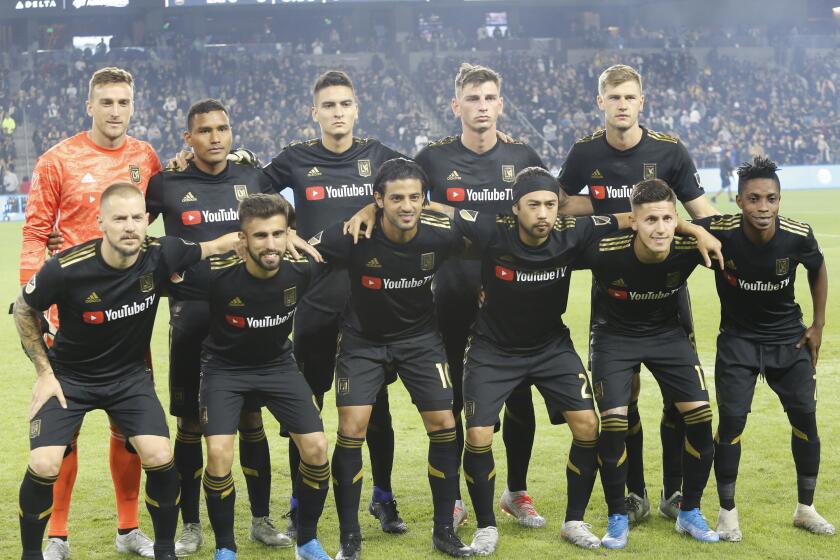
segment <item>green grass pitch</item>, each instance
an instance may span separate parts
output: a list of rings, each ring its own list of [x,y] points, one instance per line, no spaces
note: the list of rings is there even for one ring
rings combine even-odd
[[[507,558],[563,556],[577,558],[639,554],[646,558],[717,558],[725,554],[740,558],[840,558],[840,537],[817,537],[794,528],[791,521],[796,501],[795,473],[789,449],[790,430],[778,400],[765,383],[760,383],[745,434],[737,497],[744,539],[740,544],[702,545],[675,533],[672,523],[654,515],[632,531],[627,551],[582,551],[560,540],[559,533],[565,508],[565,462],[571,440],[568,428],[550,426],[539,393],[534,393],[539,422],[529,477],[529,490],[540,512],[549,520],[544,530],[526,530],[499,512],[500,542],[496,557]],[[782,215],[811,223],[821,243],[833,281],[818,373],[819,400],[818,419],[822,443],[822,464],[815,505],[835,525],[840,523],[840,416],[834,399],[840,396],[840,303],[834,283],[840,261],[840,190],[784,192]],[[385,536],[365,510],[359,513],[365,537],[363,548],[365,559],[442,557],[430,551],[431,500],[425,470],[427,440],[419,417],[400,383],[392,384],[391,399],[397,443],[394,486],[401,512],[411,528],[406,536]],[[5,444],[0,480],[2,558],[20,557],[17,511],[18,488],[28,458],[27,413],[34,371],[20,347],[10,315],[0,325],[0,353],[3,357],[2,379],[8,390],[0,414]],[[70,516],[70,537],[74,558],[94,560],[119,557],[113,545],[116,521],[107,457],[108,430],[104,413],[89,414],[80,437],[79,471]],[[698,269],[690,281],[699,348],[713,402],[714,345],[720,308],[710,272]],[[644,371],[640,404],[645,434],[646,477],[650,493],[657,495],[662,484],[658,429],[662,398],[651,375]],[[277,436],[277,422],[265,414],[273,462],[272,515],[281,526],[288,499],[287,441]],[[583,272],[574,275],[566,319],[579,352],[585,355],[589,302],[589,273]],[[1,223],[0,228],[0,258],[7,263],[0,286],[0,301],[10,302],[17,296],[17,268],[21,223]],[[270,550],[247,541],[249,514],[244,482],[238,466],[233,466],[239,493],[236,530],[241,558],[293,559],[293,550]],[[160,308],[153,344],[158,394],[167,405],[167,305]],[[320,524],[320,536],[328,552],[335,553],[338,539],[337,520],[331,492]],[[606,509],[598,480],[586,518],[598,536],[606,531]],[[713,527],[718,509],[713,473],[705,495],[703,511]],[[503,443],[499,434],[495,441],[498,497],[504,487],[506,471]],[[333,395],[329,393],[323,416],[331,449],[337,426]],[[800,269],[797,294],[808,322],[811,316],[806,274]],[[205,546],[197,557],[212,558],[213,538],[203,507]],[[475,527],[472,518],[460,533],[468,543]],[[141,527],[152,534],[149,518],[141,504]],[[371,492],[370,476],[365,477],[363,508]],[[735,204],[720,204],[722,212],[736,212]]]

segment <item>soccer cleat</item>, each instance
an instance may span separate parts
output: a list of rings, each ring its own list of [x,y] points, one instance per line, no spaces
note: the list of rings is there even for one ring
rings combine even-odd
[[[561,529],[561,537],[566,540],[579,547],[587,549],[592,549],[599,548],[601,544],[600,539],[591,532],[591,525],[582,521],[565,521]]]
[[[546,521],[543,517],[539,515],[535,509],[531,498],[526,491],[511,492],[506,488],[500,499],[500,507],[502,511],[511,516],[516,518],[520,525],[531,528],[540,528],[544,526]]]
[[[214,560],[236,560],[237,556],[236,552],[232,550],[225,548],[220,549],[216,549],[214,557]]]
[[[385,502],[378,502],[371,500],[368,510],[371,515],[379,520],[382,530],[387,533],[394,534],[401,534],[407,532],[407,525],[399,515],[396,500],[392,500]]]
[[[295,560],[333,560],[324,550],[319,540],[316,538],[296,547]]]
[[[117,534],[115,538],[115,544],[117,552],[122,553],[129,553],[138,555],[145,558],[155,558],[153,541],[138,529],[135,529],[124,535]]]
[[[836,534],[835,527],[820,515],[815,509],[813,505],[807,506],[800,503],[797,506],[793,519],[794,526],[804,529],[815,534],[832,535]]]
[[[260,542],[268,546],[277,547],[288,547],[292,545],[292,539],[286,534],[278,530],[269,517],[254,517],[252,521],[249,535],[249,539],[255,541]]]
[[[720,539],[718,533],[710,529],[699,508],[695,508],[689,511],[680,511],[675,524],[675,528],[678,533],[684,534],[688,534],[700,542],[709,543],[718,542]]]
[[[453,557],[468,557],[473,555],[473,549],[462,542],[455,533],[454,529],[450,526],[437,527],[432,530],[432,548],[443,553]]]
[[[203,537],[200,523],[184,523],[181,535],[175,542],[175,550],[176,556],[187,556],[196,553],[203,543]]]
[[[728,510],[724,508],[720,508],[719,515],[717,523],[716,530],[721,540],[731,542],[740,542],[742,539],[742,534],[739,525],[739,519],[737,509]]]
[[[470,547],[475,555],[480,556],[489,556],[495,552],[499,536],[498,529],[493,526],[487,526],[476,530]]]
[[[632,492],[629,493],[625,498],[625,505],[628,517],[629,523],[634,524],[639,522],[650,515],[651,508],[646,489],[642,497]]]
[[[458,499],[460,500],[456,500],[453,512],[453,526],[457,532],[458,528],[466,523],[468,517],[468,513],[465,505],[463,500]]]
[[[671,497],[666,499],[664,496],[664,490],[660,493],[659,513],[663,516],[675,520],[677,519],[680,513],[680,506],[682,499],[682,494],[678,491],[674,492]]]
[[[336,560],[360,560],[361,556],[361,544],[362,538],[360,533],[349,533],[345,535],[343,534],[340,539],[340,545],[338,553],[336,555]]]
[[[608,529],[606,535],[601,539],[601,543],[605,548],[612,549],[621,549],[627,546],[629,535],[629,523],[628,516],[623,514],[615,514],[608,516]]]
[[[71,556],[69,542],[59,538],[53,537],[48,539],[47,545],[43,552],[43,556],[44,560],[68,560]]]
[[[296,521],[297,509],[293,508],[288,511],[288,512],[282,516],[287,519],[287,526],[285,530],[285,534],[293,541],[295,541],[297,533]]]

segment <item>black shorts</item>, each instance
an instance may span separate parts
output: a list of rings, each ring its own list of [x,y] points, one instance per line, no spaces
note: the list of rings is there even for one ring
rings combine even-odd
[[[484,339],[472,337],[465,355],[464,382],[464,407],[467,427],[493,426],[497,422],[503,404],[517,386],[524,382],[536,385],[545,400],[551,423],[556,424],[564,422],[563,411],[595,410],[589,381],[582,363],[569,339],[557,339],[542,349],[526,354],[515,354],[499,350],[495,345]]]
[[[749,414],[758,376],[762,374],[771,388],[778,396],[785,410],[806,413],[816,412],[816,371],[812,364],[810,351],[805,345],[797,349],[795,343],[781,344],[771,344],[755,342],[742,338],[720,333],[717,340],[717,351],[715,367],[715,387],[720,415],[741,416]]]
[[[631,394],[631,386],[634,370],[642,363],[650,370],[660,387],[664,401],[670,403],[709,401],[703,372],[695,351],[686,333],[681,328],[667,333],[648,337],[635,337],[597,332],[591,338],[591,353],[593,392],[600,411],[629,405]]]
[[[402,380],[414,403],[421,412],[428,411],[448,410],[452,408],[453,392],[442,340],[438,333],[431,334],[386,344],[376,343],[345,331],[340,338],[335,374],[336,402],[337,407],[371,405],[375,403],[377,393],[386,382],[389,369],[396,372]]]
[[[126,438],[142,435],[169,437],[169,431],[164,411],[155,391],[150,372],[146,370],[127,375],[118,381],[99,385],[87,384],[73,379],[58,377],[67,405],[66,409],[62,408],[55,396],[45,403],[30,423],[30,449],[48,446],[67,446],[79,430],[87,412],[98,409],[104,410]]]
[[[201,366],[200,361],[202,343],[208,335],[210,318],[209,305],[202,301],[170,301],[170,310],[171,315],[169,342],[169,381],[170,399],[169,410],[171,415],[182,418],[198,418],[199,408],[198,404]]]
[[[289,433],[304,434],[324,431],[320,413],[312,392],[303,376],[299,371],[293,357],[289,356],[281,365],[244,371],[237,371],[207,368],[202,372],[200,396],[200,419],[205,436],[236,434],[241,412],[247,401],[249,407],[266,406],[281,425],[281,429]]]

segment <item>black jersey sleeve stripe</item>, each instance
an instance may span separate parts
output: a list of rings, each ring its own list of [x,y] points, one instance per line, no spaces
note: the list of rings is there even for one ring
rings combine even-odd
[[[605,134],[605,130],[601,129],[589,135],[579,139],[574,143],[579,144],[590,142],[598,138],[599,138]]]
[[[78,263],[86,260],[95,256],[95,251],[91,251],[83,254],[77,254],[76,258],[59,261],[60,267],[65,268]]]
[[[91,255],[95,253],[95,245],[88,245],[88,246],[75,250],[59,257],[58,259],[59,263],[63,266],[68,263],[80,257],[87,256]]]

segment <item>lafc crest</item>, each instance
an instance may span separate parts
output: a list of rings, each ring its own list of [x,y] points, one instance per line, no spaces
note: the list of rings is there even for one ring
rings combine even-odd
[[[370,160],[358,160],[357,162],[358,174],[362,177],[370,177],[372,174],[372,169]]]
[[[502,178],[504,182],[514,182],[515,176],[515,165],[502,165]]]
[[[297,300],[296,287],[294,286],[284,290],[284,304],[286,307],[290,307],[296,304]]]
[[[776,259],[775,267],[775,271],[777,276],[783,276],[789,274],[789,258],[785,258],[781,259]]]
[[[434,251],[429,253],[425,253],[421,255],[421,270],[425,271],[432,270],[435,264],[435,255]]]
[[[237,201],[242,201],[248,198],[248,194],[247,185],[234,185],[234,191]]]
[[[154,290],[154,278],[152,273],[147,273],[140,277],[139,283],[141,292],[150,292]]]
[[[135,165],[130,165],[129,168],[130,174],[130,178],[133,183],[141,183],[141,175],[139,166]]]

